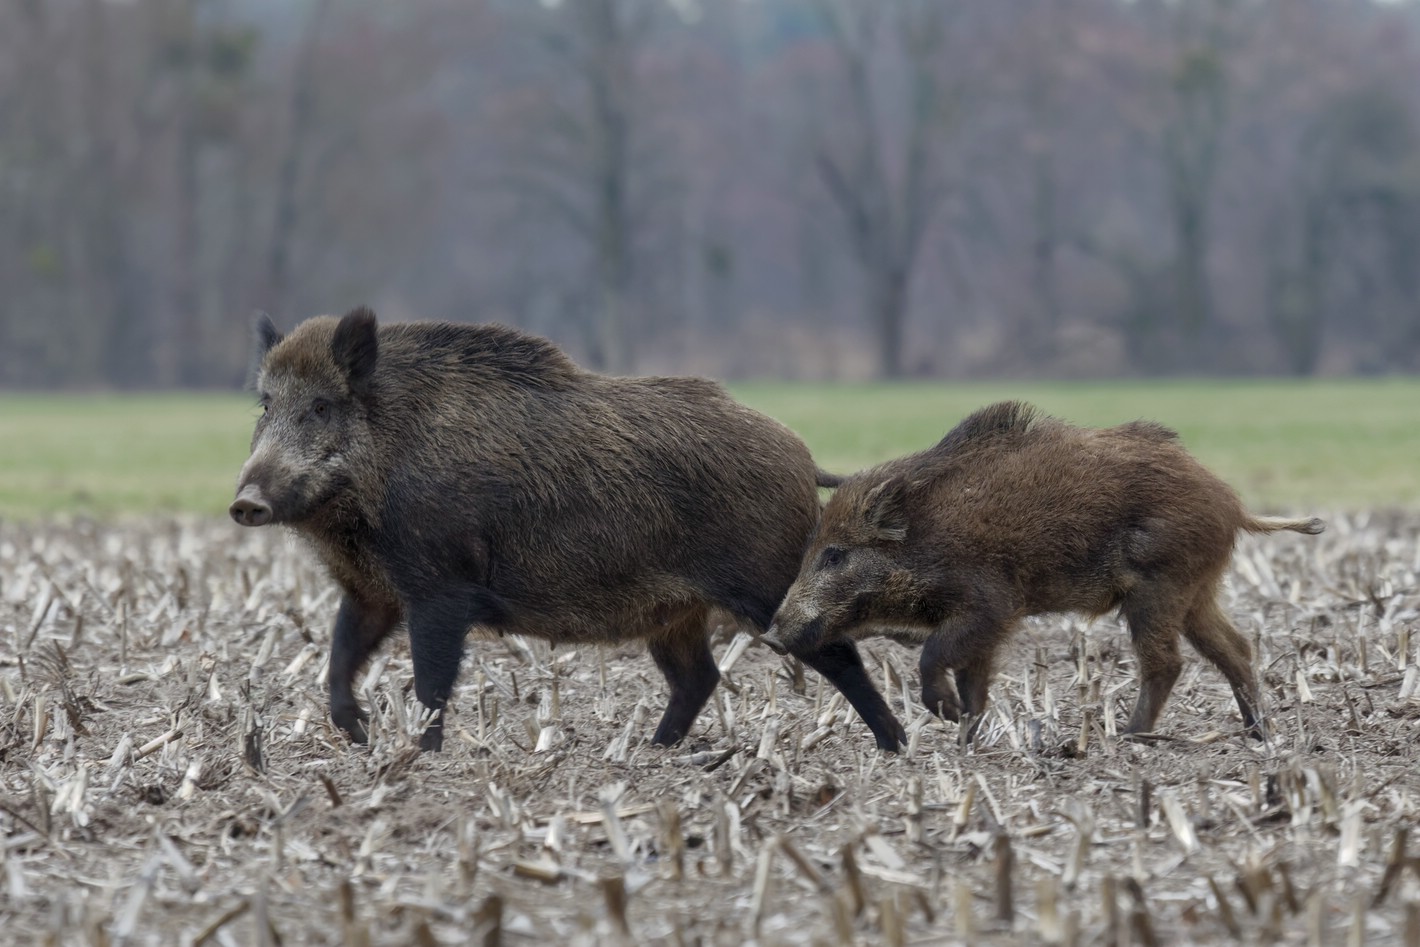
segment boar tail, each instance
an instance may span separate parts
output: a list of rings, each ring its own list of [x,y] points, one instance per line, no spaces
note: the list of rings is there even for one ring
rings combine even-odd
[[[816,469],[816,486],[823,488],[837,488],[847,479],[846,477],[832,474],[820,469]]]
[[[1285,530],[1312,535],[1319,534],[1325,530],[1325,523],[1319,518],[1294,519],[1278,517],[1248,516],[1243,522],[1243,529],[1255,533],[1268,533]]]

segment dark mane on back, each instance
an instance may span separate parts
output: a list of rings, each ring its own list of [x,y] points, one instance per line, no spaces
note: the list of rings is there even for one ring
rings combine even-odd
[[[949,432],[930,450],[933,455],[946,455],[1005,436],[1025,434],[1041,417],[1037,409],[1027,403],[1016,401],[1004,401],[982,408],[968,416]]]
[[[1172,429],[1156,422],[1144,420],[1136,420],[1119,425],[1119,430],[1128,434],[1150,440],[1162,442],[1169,441],[1177,441],[1179,437],[1178,433]]]
[[[545,339],[496,324],[412,323],[390,326],[389,331],[420,355],[447,360],[460,368],[483,375],[500,377],[515,384],[534,387],[559,387],[580,370],[561,350]]]

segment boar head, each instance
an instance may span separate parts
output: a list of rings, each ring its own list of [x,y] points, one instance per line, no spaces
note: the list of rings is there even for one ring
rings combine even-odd
[[[779,653],[806,654],[815,650],[823,643],[875,625],[900,623],[912,603],[913,574],[905,563],[908,531],[907,500],[908,484],[899,477],[878,478],[862,474],[840,487],[825,507],[820,525],[805,555],[801,570],[778,610],[771,627],[762,640]]]
[[[264,313],[255,321],[254,380],[262,412],[255,425],[250,456],[242,469],[230,512],[235,521],[247,527],[278,523],[298,525],[322,513],[349,490],[370,443],[368,408],[378,350],[376,315],[369,309],[360,307],[337,320],[330,316],[310,319],[284,338]]]

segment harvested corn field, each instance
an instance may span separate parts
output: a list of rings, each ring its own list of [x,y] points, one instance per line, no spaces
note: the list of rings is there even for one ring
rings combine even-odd
[[[685,745],[664,751],[647,745],[665,696],[663,679],[640,649],[567,649],[515,638],[471,637],[443,754],[419,755],[408,651],[402,641],[379,655],[361,695],[371,713],[371,747],[352,748],[327,722],[324,662],[337,593],[307,552],[279,533],[191,519],[138,525],[0,523],[0,926],[6,941],[90,944],[843,943],[1420,943],[1420,840],[1406,847],[1420,797],[1420,517],[1332,516],[1322,537],[1242,538],[1223,602],[1255,647],[1275,737],[1269,745],[1246,740],[1222,675],[1191,654],[1154,740],[1128,743],[1116,735],[1137,693],[1131,651],[1116,621],[1036,620],[1007,647],[977,744],[968,750],[917,702],[916,653],[880,640],[866,643],[865,660],[910,733],[907,753],[887,757],[836,691],[728,627],[715,646],[726,677]]]

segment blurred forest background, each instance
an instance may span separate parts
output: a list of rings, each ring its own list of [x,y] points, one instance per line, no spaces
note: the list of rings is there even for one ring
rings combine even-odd
[[[245,372],[250,310],[267,309],[281,325],[368,302],[385,317],[507,322],[553,338],[586,364],[612,371],[825,378],[1343,374],[1417,371],[1420,352],[1420,4],[1370,0],[262,0],[0,0],[0,386],[157,388],[236,386]]]

